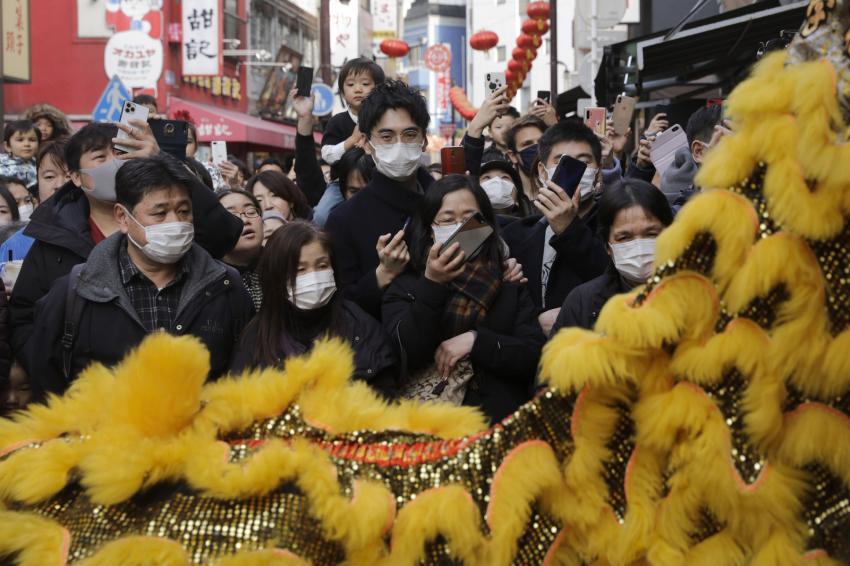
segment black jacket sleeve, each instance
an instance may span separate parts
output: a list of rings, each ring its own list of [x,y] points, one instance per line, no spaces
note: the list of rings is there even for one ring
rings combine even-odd
[[[47,294],[52,283],[47,277],[45,244],[37,240],[33,245],[24,261],[13,291],[10,301],[11,346],[14,353],[18,360],[22,362],[27,373],[33,371],[27,366],[28,361],[23,353],[25,345],[32,334],[36,302]]]
[[[593,233],[580,218],[576,218],[560,235],[556,235],[549,241],[557,253],[557,261],[567,263],[583,281],[588,281],[597,277],[604,272],[609,263],[610,259],[601,240],[597,237]]]
[[[511,334],[501,334],[479,325],[476,338],[471,353],[471,359],[474,364],[497,376],[509,378],[531,377],[535,375],[543,346],[546,340],[538,321],[536,308],[524,286],[518,286],[517,309],[514,325]],[[500,292],[508,292],[507,286]]]
[[[43,401],[48,393],[62,394],[68,385],[63,373],[61,340],[65,316],[65,307],[69,276],[64,276],[56,281],[47,294],[35,305],[31,336],[21,357],[28,374],[34,401]]]
[[[385,293],[382,307],[384,327],[389,335],[393,346],[397,350],[403,366],[402,372],[425,367],[434,361],[434,354],[442,339],[442,329],[441,322],[445,304],[451,293],[449,287],[433,282],[422,276],[402,275],[393,282]]]
[[[374,268],[365,270],[360,264],[353,234],[348,228],[348,219],[341,217],[338,211],[334,211],[328,219],[325,228],[332,238],[337,266],[337,272],[346,297],[354,302],[368,313],[376,318],[380,318],[381,310],[382,290],[379,288]]]
[[[585,311],[582,305],[584,301],[584,294],[579,286],[570,292],[562,306],[551,331],[549,338],[553,338],[560,329],[571,327],[581,327],[585,326],[582,322],[583,317],[581,313]]]
[[[656,171],[655,167],[651,165],[650,167],[646,169],[639,167],[634,159],[630,159],[628,167],[624,176],[626,178],[633,178],[643,180],[649,183],[651,183],[655,175]]]
[[[485,142],[483,138],[474,138],[465,134],[461,144],[464,148],[464,152],[467,169],[470,175],[477,176],[480,174]]]
[[[296,183],[302,191],[311,207],[315,207],[320,200],[326,188],[324,176],[319,165],[315,150],[313,137],[297,133],[295,144],[295,167]]]
[[[348,111],[344,111],[333,116],[328,122],[322,138],[322,147],[329,145],[336,145],[344,141],[350,137],[354,131],[353,122],[347,112]]]
[[[199,180],[195,179],[192,187],[193,221],[195,232],[195,241],[213,257],[219,259],[228,253],[235,246],[241,235],[243,228],[243,221],[229,212],[220,204],[215,194]]]
[[[9,376],[10,371],[13,361],[13,357],[10,342],[9,309],[5,292],[0,292],[0,378],[5,378]]]

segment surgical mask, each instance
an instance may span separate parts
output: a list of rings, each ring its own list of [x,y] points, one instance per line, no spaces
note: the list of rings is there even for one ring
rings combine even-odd
[[[336,292],[336,285],[334,277],[334,273],[332,269],[317,271],[297,276],[295,283],[295,289],[288,289],[288,300],[297,308],[303,310],[313,310],[327,305]]]
[[[527,174],[529,174],[532,166],[538,154],[538,145],[534,144],[525,148],[519,152],[520,164],[521,169]]]
[[[443,244],[453,235],[455,231],[461,227],[463,223],[454,223],[456,224],[444,225],[432,225],[435,243]]]
[[[19,206],[20,221],[24,222],[28,222],[34,210],[34,206],[31,204],[26,204]]]
[[[656,238],[648,238],[646,239],[637,239],[623,243],[611,243],[610,245],[615,266],[618,272],[627,280],[633,283],[644,283],[651,276],[656,246]]]
[[[147,257],[152,261],[162,264],[174,264],[184,257],[192,247],[194,238],[194,225],[189,222],[173,222],[144,226],[125,208],[128,215],[134,222],[144,229],[147,245],[141,246],[127,233],[129,240]]]
[[[393,144],[376,146],[372,144],[374,151],[373,157],[378,171],[387,177],[396,180],[405,180],[414,175],[419,166],[422,153],[422,143],[407,144],[400,142]]]
[[[115,186],[115,178],[118,170],[125,164],[125,160],[113,159],[97,167],[93,168],[80,169],[80,173],[84,173],[91,177],[94,183],[94,188],[89,188],[84,185],[81,188],[92,197],[97,200],[105,202],[113,203],[117,201]]]
[[[481,186],[487,195],[494,208],[498,209],[502,209],[510,207],[514,205],[513,191],[515,187],[512,182],[500,177],[494,177],[481,182]]]
[[[580,201],[584,202],[593,196],[593,193],[597,175],[597,169],[588,167],[585,171],[579,183],[580,197]]]

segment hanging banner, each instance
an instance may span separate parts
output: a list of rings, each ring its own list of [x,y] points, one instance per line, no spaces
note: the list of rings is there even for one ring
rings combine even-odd
[[[2,26],[3,56],[2,71],[3,77],[7,80],[26,82],[31,80],[30,40],[29,0],[2,0]]]
[[[146,33],[142,31],[123,31],[113,35],[107,43],[104,55],[104,64],[106,75],[110,77],[117,76],[125,86],[131,88],[155,88],[162,72],[163,64],[163,50],[161,41],[153,39]]]
[[[222,74],[222,21],[223,13],[220,0],[183,0],[182,5],[182,75],[218,76]]]
[[[397,37],[398,35],[398,5],[396,0],[373,0],[371,3],[373,38],[373,43],[376,49],[382,40]]]

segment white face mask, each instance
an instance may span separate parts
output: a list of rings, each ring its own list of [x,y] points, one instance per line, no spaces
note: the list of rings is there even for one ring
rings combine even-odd
[[[396,180],[405,180],[414,175],[419,166],[422,153],[422,143],[411,144],[399,143],[387,145],[380,145],[376,146],[370,142],[374,150],[373,157],[378,171],[389,178]]]
[[[334,273],[332,269],[317,271],[297,276],[294,291],[290,288],[287,292],[289,301],[297,308],[303,310],[313,310],[327,305],[336,292],[336,285],[334,277]]]
[[[171,264],[175,263],[185,256],[192,247],[194,236],[194,225],[189,222],[172,222],[145,226],[136,220],[129,211],[125,208],[128,216],[137,224],[144,229],[147,242],[145,246],[141,246],[127,233],[128,239],[147,257],[154,262],[162,264]]]
[[[578,188],[580,192],[580,201],[584,202],[592,197],[598,169],[587,167],[579,183]],[[556,165],[551,167],[547,167],[546,170],[547,179],[552,179],[558,166]],[[541,177],[540,180],[542,186],[546,186],[546,180]]]
[[[80,169],[80,173],[84,173],[91,177],[94,184],[94,188],[88,188],[84,184],[80,187],[87,193],[97,200],[112,203],[116,202],[115,179],[117,172],[126,161],[112,158],[113,159],[97,167],[93,168]]]
[[[656,238],[638,239],[623,243],[611,243],[610,245],[615,266],[619,273],[627,280],[632,283],[644,283],[652,274],[652,267],[655,255],[656,243]]]
[[[435,244],[436,243],[444,244],[457,229],[461,227],[462,223],[454,223],[456,224],[444,225],[432,225]]]
[[[24,222],[28,222],[34,210],[34,206],[31,204],[26,204],[19,206],[20,221]]]
[[[487,195],[494,208],[498,209],[502,209],[510,207],[514,205],[513,191],[515,187],[512,182],[500,177],[494,177],[481,182],[481,186]]]

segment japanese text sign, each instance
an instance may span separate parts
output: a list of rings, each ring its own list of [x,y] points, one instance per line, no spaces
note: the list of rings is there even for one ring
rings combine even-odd
[[[182,75],[221,75],[222,52],[221,48],[222,42],[222,13],[220,0],[182,0]]]
[[[2,0],[2,25],[3,57],[2,72],[4,77],[9,80],[22,81],[29,81],[31,77],[30,58],[30,39],[29,0]]]

